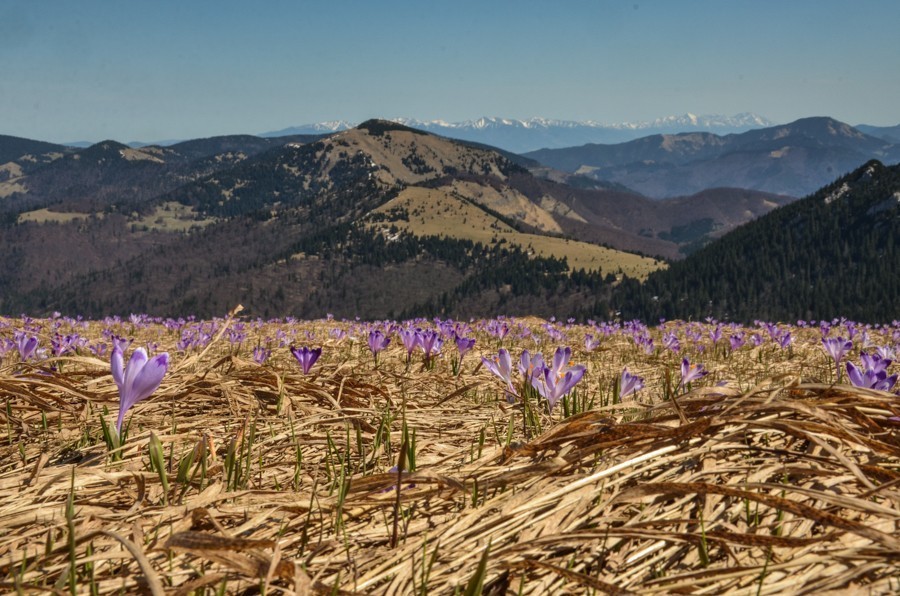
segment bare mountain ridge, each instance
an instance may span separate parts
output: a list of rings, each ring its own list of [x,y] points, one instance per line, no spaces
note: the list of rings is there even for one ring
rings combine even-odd
[[[900,146],[866,134],[848,125],[830,118],[804,118],[790,124],[722,136],[709,133],[688,133],[673,135],[657,135],[615,145],[592,145],[527,153],[526,157],[534,159],[547,166],[601,180],[617,182],[651,197],[662,198],[692,194],[711,187],[737,187],[798,197],[804,196],[872,158],[892,163],[900,159]]]
[[[474,144],[454,141],[391,122],[374,121],[331,136],[266,139],[242,135],[193,140],[166,147],[148,146],[136,149],[114,141],[104,141],[85,149],[58,155],[56,160],[0,186],[11,196],[2,208],[15,211],[44,208],[68,211],[151,210],[164,201],[176,200],[218,218],[252,212],[267,206],[307,200],[344,185],[378,183],[382,191],[399,186],[424,184],[463,197],[521,224],[525,230],[569,236],[626,250],[679,259],[682,249],[722,233],[789,200],[762,193],[749,198],[746,191],[723,189],[708,190],[696,204],[688,195],[671,204],[658,203],[618,188],[593,189],[554,183],[529,175],[520,164],[533,167],[533,162]],[[746,206],[735,210],[737,196]],[[679,138],[682,143],[696,135]],[[569,174],[560,178],[574,181]]]
[[[333,192],[342,185],[376,184],[382,190],[412,186],[426,186],[470,201],[521,225],[523,230],[549,234],[564,235],[625,250],[673,258],[681,257],[680,247],[716,236],[791,200],[787,197],[736,189],[708,189],[698,200],[695,210],[691,196],[661,203],[626,191],[575,188],[536,177],[497,152],[443,138],[389,122],[379,121],[335,134],[314,144],[289,145],[172,192],[167,198],[183,202],[211,215],[222,216],[305,203],[323,192]],[[691,223],[697,221],[696,233],[691,236]],[[671,232],[673,228],[681,228],[681,234]]]

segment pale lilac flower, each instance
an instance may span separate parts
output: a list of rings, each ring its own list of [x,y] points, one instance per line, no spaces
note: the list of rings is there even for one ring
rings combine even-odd
[[[464,357],[474,346],[477,341],[473,338],[468,338],[456,336],[455,342],[460,356],[460,363]]]
[[[571,367],[564,371],[560,368],[555,374],[553,367],[545,367],[543,375],[539,377],[536,375],[532,380],[532,386],[547,400],[549,409],[551,412],[560,399],[567,395],[582,378],[586,369],[583,365],[577,365]]]
[[[841,337],[836,337],[834,338],[823,338],[822,341],[825,352],[833,359],[837,365],[843,358],[853,347],[853,342],[849,340],[845,340]]]
[[[497,320],[493,320],[488,323],[487,332],[491,335],[501,340],[501,341],[508,335],[509,331],[509,327],[507,323],[498,321]]]
[[[168,368],[168,353],[161,353],[149,359],[145,348],[139,348],[134,351],[126,368],[124,364],[124,355],[118,344],[114,346],[111,358],[111,372],[119,391],[120,399],[119,411],[116,426],[117,433],[121,434],[121,429],[125,414],[132,406],[151,395],[159,386]]]
[[[4,339],[0,339],[0,358],[1,358],[14,348],[16,347],[16,343],[11,340],[3,338]]]
[[[532,356],[528,350],[524,350],[520,357],[518,365],[518,370],[525,380],[525,382],[531,384],[534,378],[542,375],[546,367],[544,363],[543,356],[539,353]]]
[[[378,353],[386,349],[390,342],[390,338],[385,336],[385,334],[380,330],[375,330],[369,331],[368,340],[368,346],[374,357],[377,364]]]
[[[420,338],[419,331],[407,328],[399,330],[398,334],[407,352],[407,361],[409,360],[413,352],[419,344]]]
[[[270,355],[270,350],[262,346],[256,346],[252,352],[252,357],[255,362],[260,365],[264,364]]]
[[[774,336],[774,338],[778,344],[782,349],[787,349],[792,343],[792,339],[790,331],[783,331]]]
[[[876,354],[882,359],[891,361],[896,360],[896,352],[894,348],[890,346],[881,346],[876,348]]]
[[[622,372],[620,379],[619,390],[619,400],[629,395],[638,391],[644,387],[644,379],[628,372],[626,367]]]
[[[307,348],[309,347],[296,348],[292,346],[290,351],[300,365],[304,375],[308,375],[310,370],[322,353],[322,348]]]
[[[501,348],[496,356],[489,358],[482,357],[482,361],[489,370],[507,384],[508,393],[515,394],[515,391],[512,379],[512,365],[510,353],[505,348]]]
[[[676,333],[672,332],[667,332],[663,334],[663,343],[664,347],[674,353],[678,353],[680,350],[680,342],[678,337]]]
[[[419,344],[424,353],[426,363],[430,364],[435,356],[439,354],[443,344],[443,340],[438,332],[430,330],[426,330],[421,333],[420,336]]]
[[[21,361],[24,362],[31,358],[35,355],[38,345],[38,338],[35,336],[29,336],[23,332],[18,332],[13,335],[18,349]]]

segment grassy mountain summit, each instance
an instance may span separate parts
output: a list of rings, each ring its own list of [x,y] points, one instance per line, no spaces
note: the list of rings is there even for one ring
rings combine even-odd
[[[749,320],[756,318],[779,319],[851,317],[863,320],[890,321],[900,314],[900,165],[886,166],[874,159],[813,194],[741,227],[666,270],[652,274],[644,285],[626,284],[617,300],[624,314],[652,320],[656,317],[702,318],[709,315],[724,319]]]

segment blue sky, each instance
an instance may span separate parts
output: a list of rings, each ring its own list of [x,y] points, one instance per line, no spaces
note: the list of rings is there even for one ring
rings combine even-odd
[[[753,111],[780,123],[806,116],[827,115],[852,124],[900,124],[900,51],[897,39],[900,1],[777,0],[489,1],[246,1],[0,0],[0,133],[52,141],[98,140],[147,141],[238,133],[256,133],[325,120],[407,117],[456,121],[488,116],[542,117],[610,123],[650,119],[685,113],[730,115]]]

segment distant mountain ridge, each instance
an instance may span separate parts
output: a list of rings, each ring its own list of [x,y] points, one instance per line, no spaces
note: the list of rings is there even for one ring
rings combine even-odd
[[[407,118],[395,118],[390,121],[450,138],[486,144],[516,153],[521,153],[547,147],[552,148],[567,147],[589,143],[618,143],[653,134],[699,131],[707,131],[725,134],[769,126],[775,124],[764,117],[751,113],[744,113],[733,116],[711,115],[696,115],[688,113],[680,116],[668,116],[650,121],[628,122],[605,124],[594,121],[576,121],[541,118],[519,119],[488,117],[458,122],[449,122],[442,120],[422,120]],[[319,134],[327,132],[337,132],[355,127],[353,123],[341,120],[332,121],[286,128],[260,134],[264,137],[275,137],[293,134]]]
[[[562,149],[547,149],[526,153],[525,156],[552,168],[626,186],[647,196],[662,198],[693,194],[712,187],[737,187],[800,197],[810,193],[873,158],[892,164],[900,160],[900,145],[864,133],[846,124],[828,117],[812,117],[781,125],[722,136],[706,132],[654,135],[619,144],[590,144]]]

